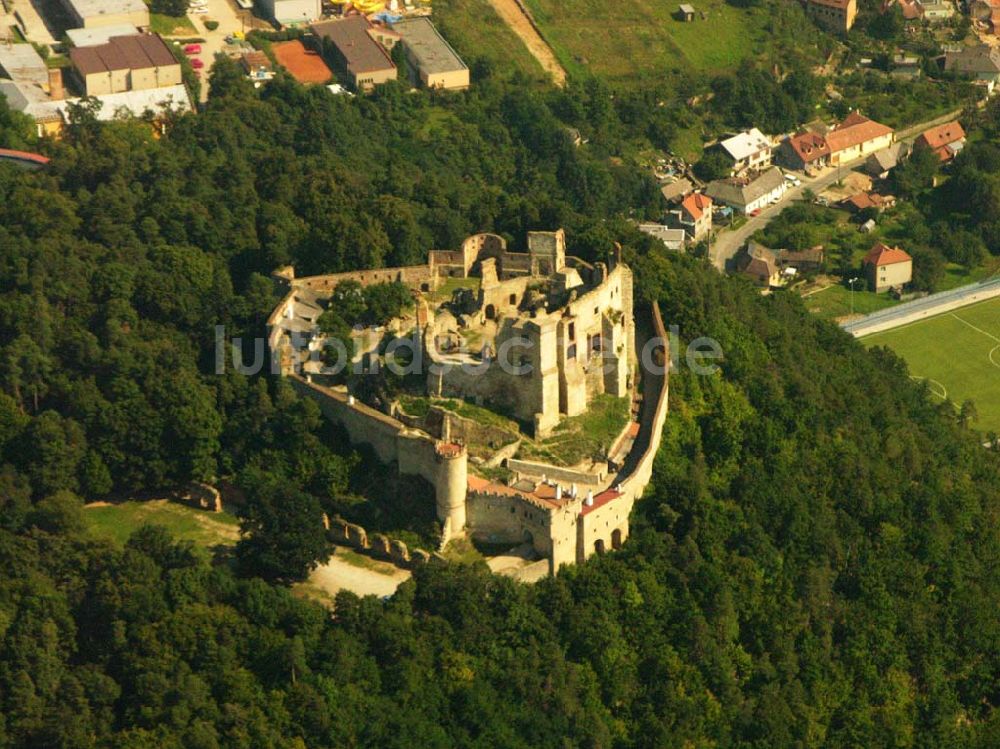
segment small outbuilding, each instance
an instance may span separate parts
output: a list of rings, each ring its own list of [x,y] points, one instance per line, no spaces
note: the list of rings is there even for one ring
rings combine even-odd
[[[696,13],[695,8],[689,4],[680,4],[676,15],[678,19],[684,22],[690,22],[694,21]]]

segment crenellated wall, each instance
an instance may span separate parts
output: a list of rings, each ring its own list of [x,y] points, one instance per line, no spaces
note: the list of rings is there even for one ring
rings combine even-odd
[[[553,573],[562,565],[582,561],[597,551],[616,548],[627,538],[629,513],[649,482],[668,406],[668,375],[643,372],[644,403],[638,435],[616,478],[510,460],[507,467],[590,489],[591,499],[578,495],[569,501],[546,502],[533,495],[468,475],[468,453],[457,443],[473,426],[456,416],[434,437],[351,398],[344,389],[327,388],[295,372],[294,335],[312,336],[320,300],[346,279],[368,284],[399,281],[422,291],[434,291],[441,277],[467,276],[480,266],[482,311],[489,303],[500,322],[495,341],[497,348],[513,337],[524,337],[532,344],[519,355],[531,372],[519,375],[501,370],[494,361],[475,374],[457,365],[427,377],[428,394],[479,399],[499,405],[525,422],[534,424],[536,435],[543,436],[557,424],[561,415],[582,413],[593,396],[604,392],[624,397],[633,391],[637,347],[631,270],[620,262],[620,249],[612,252],[610,263],[591,266],[565,254],[565,237],[561,232],[530,232],[527,253],[509,253],[502,237],[485,233],[468,238],[459,251],[433,251],[427,265],[353,272],[296,279],[291,268],[274,273],[275,284],[286,293],[268,320],[268,341],[276,371],[287,376],[296,391],[316,401],[325,417],[343,426],[353,443],[370,445],[382,463],[395,463],[401,475],[420,475],[435,486],[436,506],[446,540],[470,530],[477,537],[516,543],[530,540],[537,553],[548,558]],[[342,529],[346,541],[406,564],[407,550],[378,535],[369,539],[361,527]],[[527,284],[547,278],[552,312],[518,313]],[[652,305],[651,333],[667,341],[658,305]],[[425,341],[435,338],[427,310],[418,304],[418,325],[429,324]],[[428,352],[429,360],[440,364],[455,357]],[[432,426],[408,418],[416,426]]]
[[[400,474],[421,476],[430,482],[435,488],[437,514],[444,527],[445,539],[461,534],[466,525],[465,502],[467,479],[467,453],[464,447],[438,442],[424,433],[408,429],[399,421],[350,397],[344,392],[313,383],[295,373],[287,373],[289,380],[297,392],[316,401],[325,417],[343,426],[353,444],[366,444],[372,447],[381,462],[397,464]]]

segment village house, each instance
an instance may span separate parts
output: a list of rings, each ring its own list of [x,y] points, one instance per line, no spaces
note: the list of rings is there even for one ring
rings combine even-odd
[[[706,195],[715,202],[727,205],[745,214],[751,213],[766,206],[771,203],[780,199],[788,188],[789,184],[778,167],[771,167],[761,173],[711,182],[706,189]]]
[[[850,114],[839,124],[826,134],[825,139],[830,151],[830,164],[835,166],[849,162],[888,147],[893,143],[894,133],[892,128],[872,120],[855,111]]]
[[[862,262],[870,288],[878,294],[893,289],[900,288],[912,280],[912,258],[904,251],[897,247],[890,247],[878,241],[871,249]]]
[[[825,258],[825,252],[822,244],[803,250],[780,250],[775,254],[779,266],[783,269],[793,268],[798,272],[808,273],[822,271],[824,266]]]
[[[753,128],[719,142],[718,147],[731,161],[730,176],[738,176],[749,171],[759,171],[771,165],[772,157],[772,147],[770,139],[757,128]]]
[[[873,209],[880,213],[895,206],[896,202],[895,197],[890,195],[886,196],[873,192],[859,192],[841,201],[841,206],[852,213],[860,213],[869,209]]]
[[[914,148],[924,148],[932,150],[942,162],[950,161],[963,149],[966,139],[966,134],[961,124],[957,121],[953,121],[929,129],[920,134],[914,143]]]
[[[805,131],[789,137],[782,142],[777,151],[776,160],[783,166],[789,169],[801,171],[811,175],[829,164],[830,150],[823,135],[809,131]]]
[[[1000,29],[1000,0],[975,0],[971,2],[967,2],[968,11],[971,18],[986,25],[991,33],[997,34]]]
[[[671,210],[668,214],[668,224],[684,230],[692,240],[698,241],[708,234],[712,228],[712,199],[706,195],[699,193],[692,193],[682,200],[678,208]]]
[[[908,150],[903,143],[897,142],[870,155],[864,165],[864,170],[869,176],[880,179],[886,179],[891,171],[898,165],[900,159],[908,154]]]
[[[734,264],[737,272],[747,278],[757,286],[763,288],[776,288],[784,285],[786,279],[783,275],[774,252],[761,244],[751,240],[735,257]]]
[[[846,34],[853,27],[857,13],[857,0],[807,0],[807,11],[817,24],[829,31]]]
[[[945,57],[945,70],[964,76],[981,83],[987,87],[988,92],[992,93],[994,87],[1000,80],[1000,49],[985,44],[981,44],[976,46],[966,47],[957,52],[948,52]]]
[[[695,190],[691,182],[686,178],[680,178],[661,187],[661,193],[665,200],[669,202],[678,202]]]
[[[956,11],[954,4],[945,0],[922,2],[918,1],[922,10],[922,17],[926,20],[933,23],[938,22],[945,21],[951,18],[955,15]]]
[[[891,10],[892,7],[898,4],[900,6],[904,20],[909,21],[919,20],[923,15],[923,8],[918,0],[884,0],[880,9],[880,13],[885,13]]]
[[[672,228],[656,223],[640,223],[638,227],[640,231],[653,237],[661,241],[666,248],[674,251],[678,251],[683,249],[687,240],[687,235],[684,229]]]

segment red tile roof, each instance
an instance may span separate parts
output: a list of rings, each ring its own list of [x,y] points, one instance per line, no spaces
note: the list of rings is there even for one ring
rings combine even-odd
[[[621,493],[613,489],[609,489],[595,496],[593,504],[589,506],[584,504],[581,510],[581,515],[585,515],[621,496]]]
[[[877,205],[876,203],[869,194],[862,192],[851,196],[843,201],[843,202],[852,206],[855,210],[860,211]]]
[[[910,262],[912,259],[906,252],[899,248],[892,248],[883,243],[877,242],[865,257],[863,263],[865,265],[873,265],[882,266],[906,262]]]
[[[893,129],[866,117],[855,111],[850,114],[826,136],[826,141],[832,153],[836,153],[883,136],[893,134]]]
[[[824,137],[820,134],[809,132],[803,132],[788,138],[788,144],[802,161],[807,164],[830,155],[830,149]]]
[[[965,139],[966,134],[959,121],[953,121],[930,129],[920,134],[916,141],[915,145],[929,148],[937,153],[942,160],[947,160],[952,157],[945,147],[951,144]]]
[[[693,193],[685,198],[681,204],[682,208],[695,220],[700,219],[705,211],[711,211],[712,200],[706,195],[699,193]]]
[[[50,159],[39,154],[16,150],[0,148],[0,158],[7,159],[32,162],[42,165],[47,165],[50,161]]]

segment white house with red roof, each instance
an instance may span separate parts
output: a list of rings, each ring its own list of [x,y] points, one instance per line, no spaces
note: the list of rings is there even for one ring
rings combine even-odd
[[[690,239],[697,242],[712,230],[712,199],[703,193],[691,193],[681,202],[679,207],[669,212],[669,223],[673,226],[684,229]]]
[[[950,161],[962,150],[966,141],[966,134],[961,124],[957,121],[952,121],[929,129],[920,134],[914,144],[914,148],[926,148],[932,150],[942,162]]]
[[[879,241],[871,249],[864,259],[863,264],[870,288],[877,293],[885,292],[891,289],[904,286],[912,280],[912,259],[910,255],[898,247],[891,247]]]

